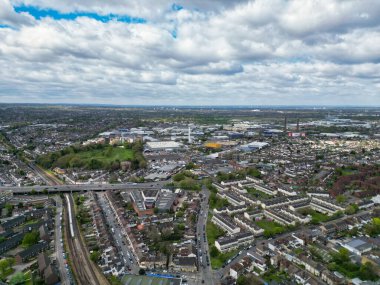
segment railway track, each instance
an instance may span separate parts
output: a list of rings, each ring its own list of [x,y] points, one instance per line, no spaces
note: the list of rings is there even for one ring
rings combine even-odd
[[[57,185],[61,185],[62,183],[61,181],[52,175],[48,173],[47,173],[37,165],[32,162],[29,162],[28,165],[34,172],[44,180],[46,184],[53,186]]]
[[[79,229],[75,218],[73,205],[74,205],[72,198],[69,194],[66,194],[65,202],[67,211],[65,211],[65,235],[72,264],[72,270],[75,276],[78,285],[101,285],[106,284],[102,281],[101,283],[98,279],[98,275],[93,266],[90,259],[86,248],[81,239]]]

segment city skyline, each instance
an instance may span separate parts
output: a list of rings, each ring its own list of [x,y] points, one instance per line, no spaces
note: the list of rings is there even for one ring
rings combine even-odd
[[[260,1],[220,1],[216,4],[210,1],[148,1],[102,2],[94,0],[82,1],[74,5],[69,1],[54,2],[45,0],[0,0],[0,103],[64,103],[126,105],[176,105],[189,106],[244,105],[261,106],[265,105],[314,106],[380,106],[380,52],[378,48],[380,41],[380,1],[284,1],[280,0]]]

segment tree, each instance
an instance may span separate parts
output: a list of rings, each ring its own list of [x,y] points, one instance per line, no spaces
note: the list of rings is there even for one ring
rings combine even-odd
[[[145,269],[141,268],[139,270],[139,275],[145,275],[146,273]]]
[[[210,256],[215,258],[216,257],[219,255],[219,252],[217,248],[215,247],[217,246],[212,245],[210,249]]]
[[[237,280],[237,285],[255,285],[262,284],[262,282],[255,280],[256,279],[252,276],[240,275]]]
[[[359,278],[363,280],[368,280],[375,281],[379,278],[375,271],[373,265],[370,263],[368,262],[366,263],[360,267],[359,274]]]
[[[37,243],[39,240],[40,239],[39,232],[34,230],[34,231],[31,232],[26,234],[23,239],[22,244],[23,247],[26,248],[27,248]]]
[[[12,278],[10,280],[9,284],[14,285],[21,285],[25,283],[26,281],[25,275],[21,272],[19,272],[12,276]]]
[[[343,204],[345,201],[346,203],[347,197],[341,194],[342,195],[338,195],[336,198],[336,200],[339,204]]]
[[[97,159],[91,159],[87,167],[88,167],[88,169],[94,170],[102,168],[103,165],[101,161]]]
[[[4,275],[14,264],[15,260],[12,258],[5,258],[0,260],[0,275],[4,276]]]
[[[122,285],[122,283],[120,279],[119,279],[115,276],[111,275],[109,278],[109,280],[111,284],[112,285]]]
[[[350,215],[354,214],[358,212],[359,208],[357,204],[352,204],[348,206],[345,211],[346,214]]]
[[[12,204],[8,204],[8,202],[5,206],[6,212],[7,210],[7,215],[8,217],[12,216],[12,214],[14,207]]]
[[[186,164],[185,169],[186,167],[186,170],[194,169],[195,168],[195,164],[192,162],[188,162],[190,163]]]
[[[99,261],[100,257],[101,257],[101,253],[98,251],[94,250],[90,255],[90,259],[94,262],[97,263],[95,262]]]
[[[373,217],[372,223],[365,225],[365,230],[366,234],[370,235],[371,237],[375,237],[380,234],[380,219],[379,217],[375,217],[374,219]]]

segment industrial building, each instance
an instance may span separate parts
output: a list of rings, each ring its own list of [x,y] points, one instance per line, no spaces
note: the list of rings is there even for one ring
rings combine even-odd
[[[265,147],[269,146],[269,144],[265,142],[253,141],[255,142],[253,142],[243,145],[240,146],[239,149],[245,152],[250,152],[259,150]]]
[[[153,141],[151,142],[147,142],[146,145],[146,151],[171,151],[180,149],[183,145],[181,143],[173,141],[157,141],[153,142]]]

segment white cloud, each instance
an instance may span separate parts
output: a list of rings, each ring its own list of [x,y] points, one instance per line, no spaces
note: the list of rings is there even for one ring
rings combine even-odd
[[[32,5],[67,12],[80,11],[107,14],[124,14],[148,19],[147,24],[129,24],[112,20],[106,23],[85,17],[79,17],[74,20],[55,20],[49,17],[34,21],[30,15],[15,13],[8,0],[0,0],[0,24],[14,27],[0,29],[0,101],[43,101],[86,101],[108,103],[203,104],[338,104],[342,102],[380,104],[379,88],[380,50],[380,2],[367,0],[359,1],[277,0],[235,1],[222,1],[216,6],[210,5],[215,1],[178,1],[186,7],[179,11],[172,11],[170,1],[110,1],[84,0],[73,5],[72,1],[22,0],[11,1],[15,5]],[[110,96],[116,98],[116,102],[109,101]]]
[[[13,7],[9,1],[7,0],[0,0],[0,24],[10,26],[17,26],[21,25],[32,24],[34,21],[33,17],[25,13],[23,13],[19,14],[15,12]]]

